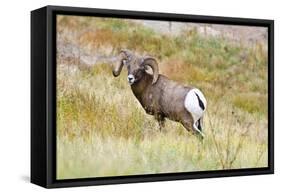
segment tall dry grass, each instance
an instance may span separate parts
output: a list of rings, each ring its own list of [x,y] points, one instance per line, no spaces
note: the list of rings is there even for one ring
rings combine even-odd
[[[111,73],[111,63],[97,63],[85,69],[81,69],[75,62],[58,63],[57,71],[57,179],[143,174],[196,171],[260,167],[267,166],[267,73],[267,59],[266,50],[258,43],[251,48],[230,43],[225,38],[202,37],[194,30],[183,33],[175,37],[159,34],[132,21],[123,21],[115,19],[107,19],[84,17],[72,17],[68,16],[58,18],[58,36],[60,40],[78,46],[81,52],[92,52],[93,54],[116,55],[120,48],[128,48],[143,54],[148,53],[158,58],[159,62],[160,72],[181,83],[199,87],[204,93],[208,101],[208,108],[204,120],[204,132],[207,136],[202,143],[195,137],[188,133],[179,123],[168,121],[163,131],[159,131],[158,125],[152,116],[147,115],[133,95],[126,80],[126,69],[118,78],[114,78]]]

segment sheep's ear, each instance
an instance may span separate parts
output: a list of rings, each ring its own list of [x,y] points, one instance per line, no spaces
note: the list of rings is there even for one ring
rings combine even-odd
[[[126,49],[121,49],[120,54],[124,56],[124,58],[128,59],[129,58],[132,56],[132,52],[130,50]]]

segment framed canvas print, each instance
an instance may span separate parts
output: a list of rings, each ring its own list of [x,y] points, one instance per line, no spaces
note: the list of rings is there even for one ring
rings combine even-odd
[[[251,19],[159,13],[51,6],[50,6],[31,11],[31,182],[47,188],[171,180],[265,174],[273,174],[273,144],[273,90],[274,24],[272,20]]]

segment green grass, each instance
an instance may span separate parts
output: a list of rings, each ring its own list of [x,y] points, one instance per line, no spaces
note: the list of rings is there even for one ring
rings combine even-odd
[[[133,95],[131,90],[126,80],[126,68],[117,79],[112,76],[111,68],[112,64],[100,63],[86,69],[80,69],[74,64],[58,64],[57,77],[57,179],[144,174],[246,168],[267,166],[267,78],[266,74],[267,58],[266,51],[261,45],[257,44],[250,48],[242,45],[233,44],[222,38],[201,37],[195,30],[183,33],[175,37],[158,34],[132,21],[122,21],[115,19],[99,19],[72,17],[68,18],[62,17],[59,21],[59,31],[62,35],[64,40],[77,44],[85,51],[103,52],[105,47],[112,48],[111,55],[116,55],[120,48],[129,48],[139,53],[148,53],[158,58],[160,71],[172,79],[187,85],[193,85],[200,88],[206,96],[208,103],[207,113],[204,118],[204,132],[206,137],[202,143],[189,133],[178,123],[168,120],[163,131],[159,131],[158,125],[152,116],[147,115]],[[77,30],[80,37],[78,42],[70,37],[66,32]],[[82,31],[85,27],[92,30]]]

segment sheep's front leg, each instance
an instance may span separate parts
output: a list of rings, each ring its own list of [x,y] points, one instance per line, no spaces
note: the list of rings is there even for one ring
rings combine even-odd
[[[159,114],[160,115],[156,115],[156,120],[158,121],[160,133],[162,130],[165,126],[165,117],[163,115]]]
[[[161,120],[158,121],[159,126],[159,130],[162,131],[162,130],[165,126],[165,119]]]

